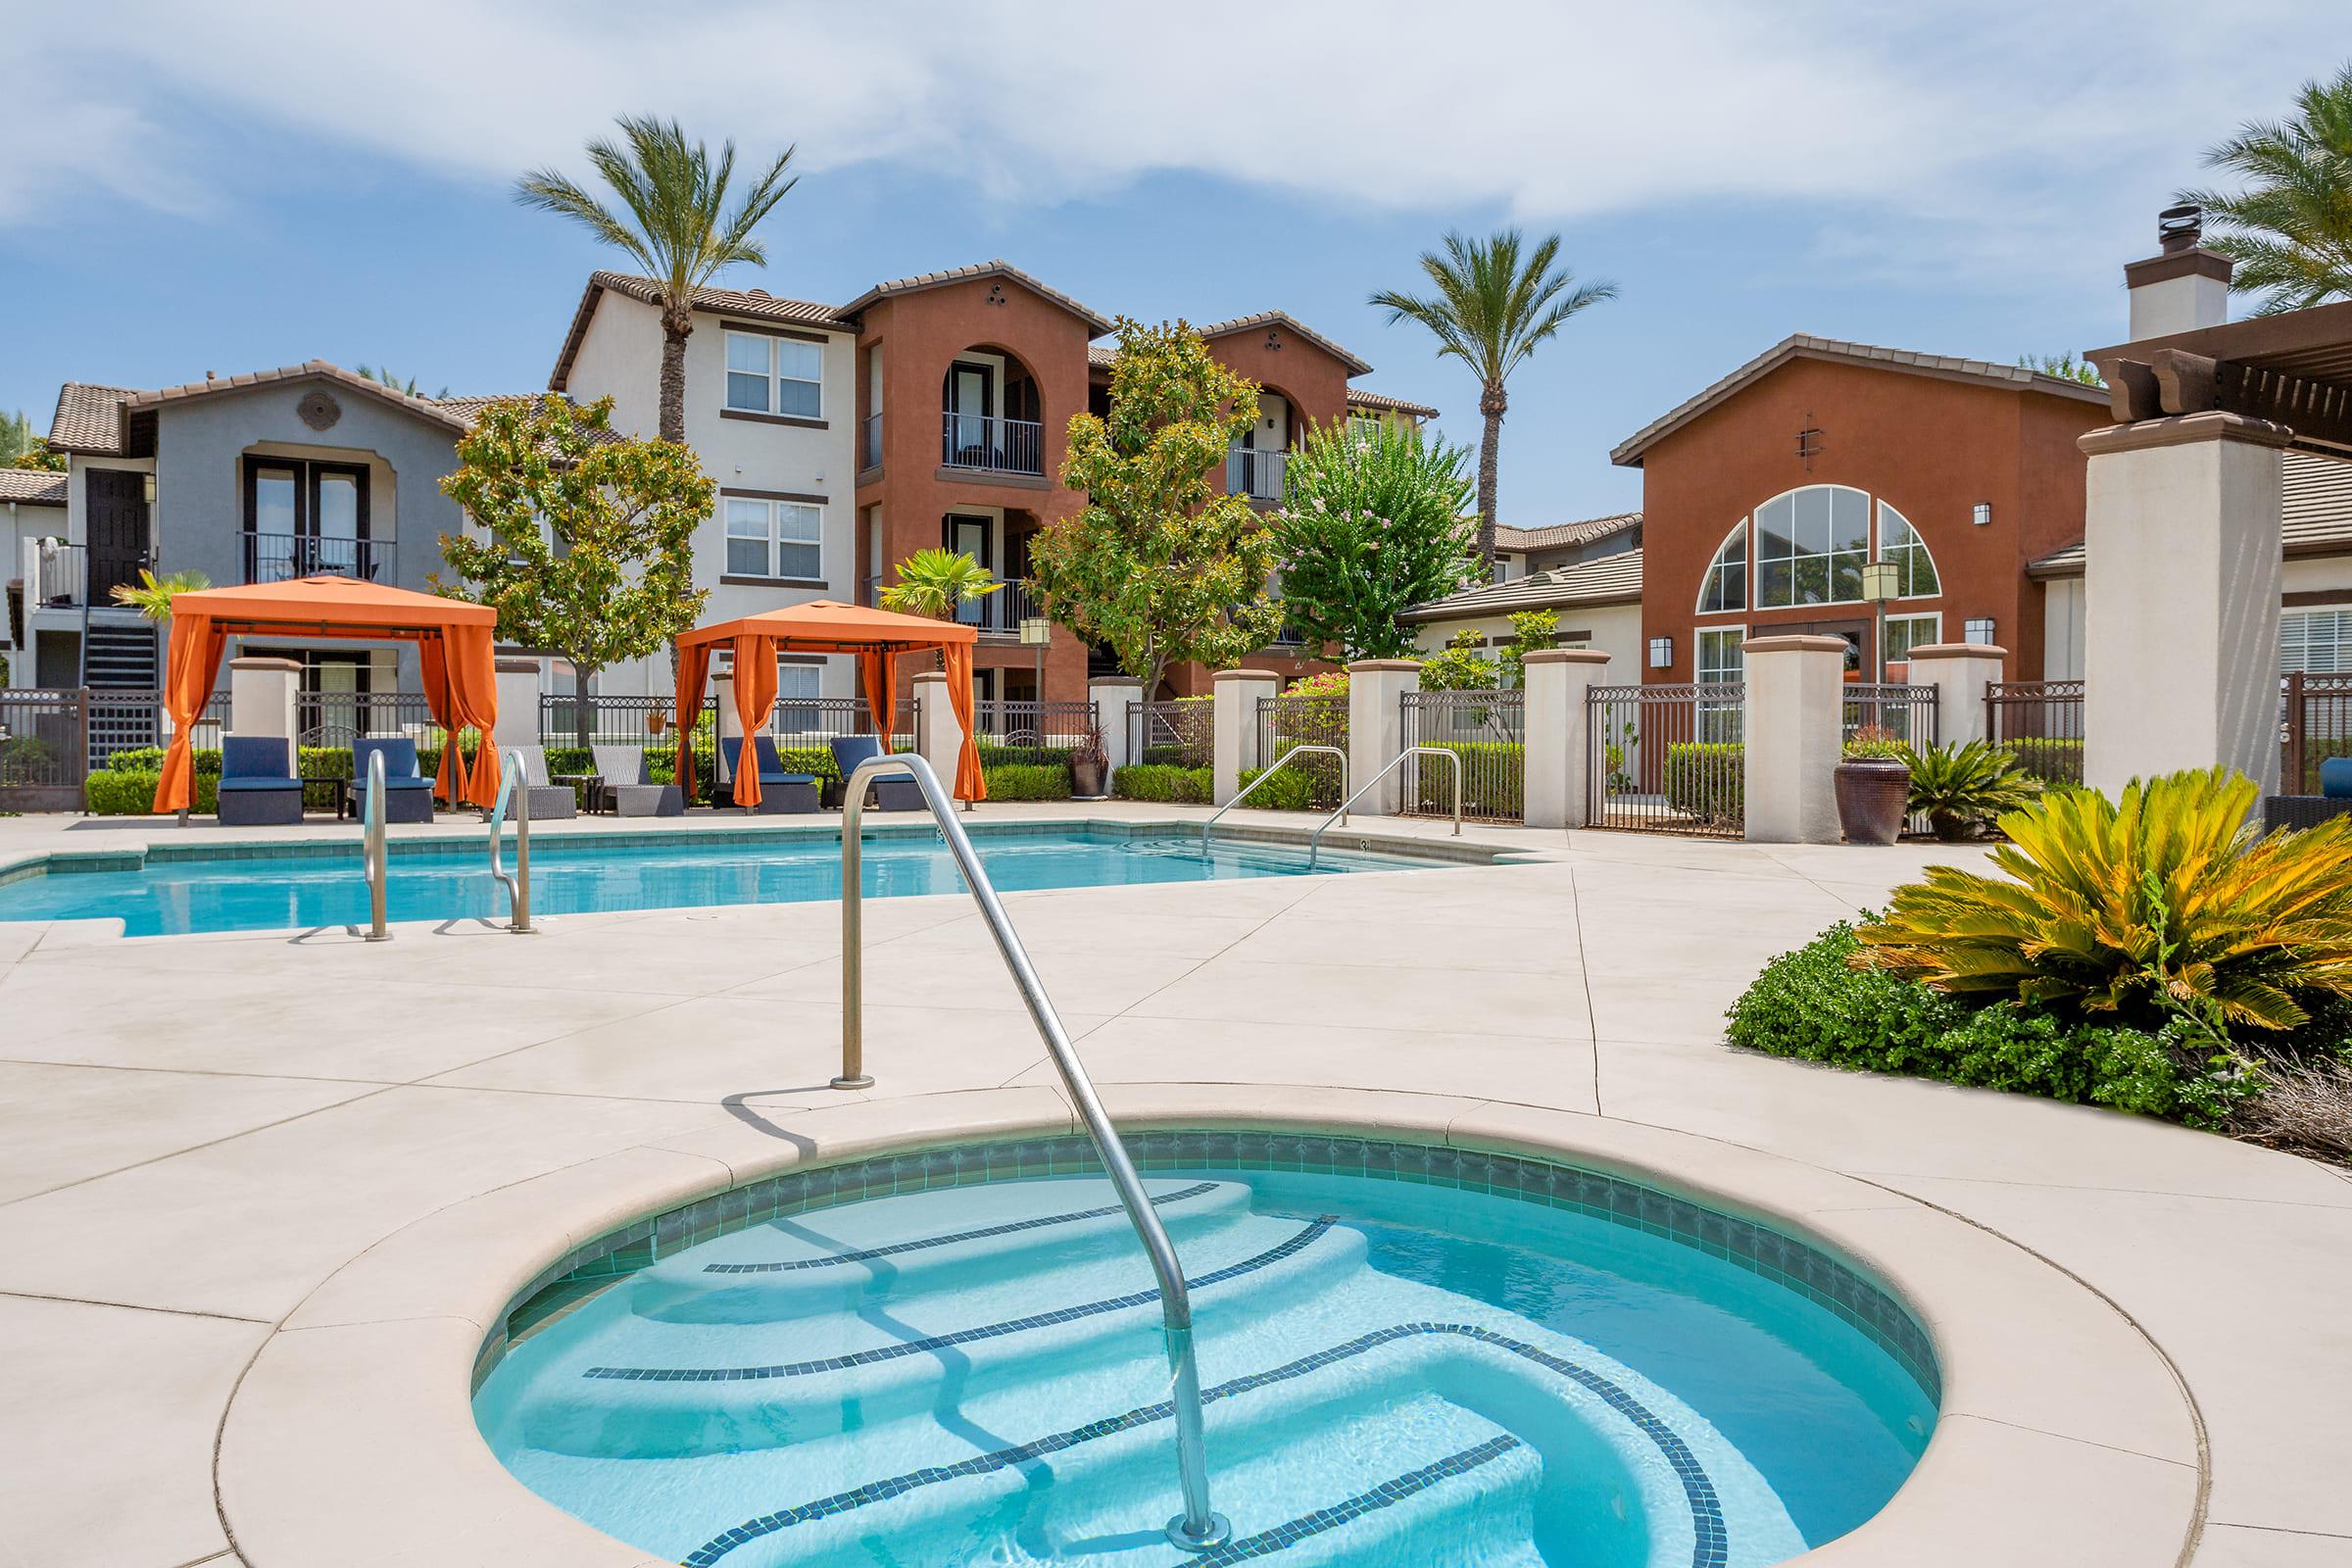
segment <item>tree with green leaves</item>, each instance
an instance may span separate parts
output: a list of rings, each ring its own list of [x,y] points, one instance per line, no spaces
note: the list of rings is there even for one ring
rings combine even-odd
[[[2209,226],[2218,220],[2223,231],[2206,235],[2204,243],[2234,262],[2233,289],[2264,294],[2257,314],[2271,314],[2352,298],[2352,64],[2328,79],[2308,82],[2296,93],[2294,114],[2280,122],[2251,122],[2206,152],[2203,162],[2246,180],[2240,191],[2190,190],[2176,199],[2203,207]]]
[[[2104,379],[2095,365],[2078,360],[2072,350],[2060,355],[2024,355],[2016,362],[2018,367],[2045,375],[2074,381],[2093,387],[2105,387]]]
[[[939,547],[920,550],[897,564],[896,581],[880,590],[880,602],[883,610],[952,620],[960,606],[981,601],[1004,586],[970,555]]]
[[[1422,691],[1483,691],[1497,689],[1499,676],[1496,663],[1483,654],[1484,640],[1482,634],[1473,629],[1463,629],[1450,638],[1445,648],[1422,660],[1418,685]]]
[[[1508,618],[1513,630],[1513,641],[1502,650],[1499,661],[1501,682],[1505,688],[1523,688],[1525,684],[1525,661],[1528,654],[1556,647],[1559,643],[1558,614],[1556,610],[1539,609],[1510,613]]]
[[[37,435],[24,411],[20,410],[11,415],[0,415],[0,466],[57,472],[67,472],[70,464],[65,454],[51,452],[44,437]]]
[[[141,567],[137,584],[117,583],[110,591],[113,602],[135,610],[149,621],[162,625],[171,619],[172,599],[179,593],[204,590],[213,586],[208,576],[200,571],[179,571],[159,576],[151,570]]]
[[[553,395],[492,402],[457,447],[459,466],[440,486],[488,537],[443,534],[441,553],[460,580],[431,579],[437,592],[493,606],[499,612],[498,634],[505,641],[550,651],[573,664],[584,691],[594,674],[614,663],[649,657],[695,623],[709,595],[692,581],[695,529],[711,512],[716,489],[688,448],[671,442],[620,439],[610,431],[611,398],[583,407]],[[577,745],[590,744],[589,704],[575,705]]]
[[[1050,616],[1115,653],[1123,669],[1153,695],[1169,665],[1189,662],[1225,666],[1273,641],[1284,622],[1283,607],[1268,591],[1278,559],[1277,543],[1244,496],[1224,493],[1221,481],[1229,446],[1254,428],[1258,387],[1221,365],[1187,322],[1152,327],[1121,318],[1106,418],[1084,413],[1070,418],[1062,484],[1089,497],[1082,514],[1041,529],[1032,539],[1030,583]]]
[[[1572,317],[1618,294],[1616,284],[1602,280],[1577,287],[1572,272],[1556,267],[1560,236],[1545,236],[1525,253],[1523,232],[1512,227],[1480,241],[1449,231],[1441,252],[1424,252],[1419,261],[1436,293],[1425,297],[1392,289],[1375,292],[1368,303],[1388,311],[1391,324],[1407,319],[1418,321],[1439,339],[1439,358],[1456,357],[1480,378],[1483,426],[1478,473],[1478,550],[1490,572],[1494,559],[1500,431],[1507,406],[1506,383],[1513,370]]]
[[[1465,470],[1469,453],[1408,425],[1384,423],[1375,432],[1351,436],[1343,422],[1311,429],[1286,466],[1285,504],[1271,521],[1281,557],[1282,595],[1287,619],[1310,644],[1336,649],[1348,659],[1401,658],[1415,651],[1414,634],[1398,617],[1410,606],[1453,593],[1479,579],[1480,567],[1463,515],[1473,488]]]
[[[730,210],[727,199],[734,173],[735,144],[726,141],[714,163],[702,142],[690,142],[676,121],[621,116],[621,141],[596,140],[585,149],[590,163],[626,211],[616,214],[583,186],[552,169],[533,172],[517,181],[516,197],[521,204],[570,217],[603,241],[627,254],[656,286],[664,339],[660,373],[660,436],[668,442],[685,442],[685,354],[696,292],[725,267],[740,264],[764,266],[767,252],[752,233],[798,181],[785,175],[795,149],[789,146],[755,178]]]

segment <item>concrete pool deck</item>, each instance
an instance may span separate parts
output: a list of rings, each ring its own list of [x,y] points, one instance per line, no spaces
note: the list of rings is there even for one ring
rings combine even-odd
[[[644,1558],[564,1520],[501,1473],[464,1423],[464,1368],[507,1290],[594,1227],[777,1166],[926,1136],[1067,1122],[1043,1053],[966,900],[924,897],[866,905],[870,1092],[835,1094],[838,906],[802,905],[559,917],[528,939],[470,923],[403,926],[381,947],[334,932],[121,940],[79,924],[0,925],[0,1334],[15,1352],[0,1436],[0,1563],[163,1568],[199,1563],[626,1563]],[[2352,1560],[2352,1497],[2338,1478],[2352,1440],[2352,1182],[2332,1168],[2114,1113],[1748,1056],[1720,1045],[1721,1011],[1762,962],[1954,850],[1790,848],[1472,826],[1470,839],[1530,853],[1530,862],[1328,878],[1025,893],[1006,902],[1113,1112],[1138,1121],[1301,1120],[1566,1152],[1753,1200],[1885,1268],[1956,1361],[1936,1446],[1886,1517],[1808,1561],[2146,1563],[2289,1568]],[[285,837],[120,819],[0,818],[0,858],[172,839]],[[1200,811],[1113,806],[984,808],[976,819],[1200,820]],[[1358,821],[1366,831],[1444,837],[1442,824]],[[471,818],[409,832],[480,839]],[[1227,820],[1296,828],[1298,818],[1245,811]]]

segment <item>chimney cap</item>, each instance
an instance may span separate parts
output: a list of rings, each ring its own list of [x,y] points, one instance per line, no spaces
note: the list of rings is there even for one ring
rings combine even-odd
[[[2164,254],[2174,254],[2196,248],[2201,241],[2202,208],[2195,203],[2179,203],[2163,209],[2158,216],[2158,237]]]

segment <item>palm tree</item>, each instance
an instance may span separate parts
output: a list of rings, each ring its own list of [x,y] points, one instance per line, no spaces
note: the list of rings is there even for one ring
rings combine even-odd
[[[898,581],[880,591],[882,609],[942,619],[952,618],[960,605],[980,600],[1004,586],[969,555],[941,548],[920,550],[898,564]]]
[[[1389,312],[1390,325],[1408,318],[1421,322],[1440,340],[1439,358],[1459,358],[1482,381],[1480,409],[1485,421],[1478,471],[1478,549],[1491,567],[1494,561],[1499,436],[1507,402],[1505,384],[1513,369],[1575,314],[1617,295],[1616,284],[1602,280],[1574,288],[1573,273],[1553,268],[1561,244],[1558,235],[1545,236],[1522,259],[1523,233],[1514,227],[1481,242],[1450,231],[1444,240],[1444,253],[1424,252],[1419,263],[1437,289],[1435,297],[1425,298],[1395,290],[1374,292],[1368,303]]]
[[[117,604],[136,609],[146,619],[159,624],[170,621],[173,597],[179,593],[206,589],[212,587],[208,575],[195,571],[174,572],[160,578],[151,570],[141,568],[139,584],[117,583],[111,590],[111,596]]]
[[[2307,82],[2297,94],[2295,115],[2281,122],[2251,122],[2204,155],[2206,167],[2226,169],[2247,179],[2246,189],[2234,194],[2198,190],[2183,192],[2178,200],[2198,205],[2227,228],[2206,242],[2235,263],[2234,289],[2267,292],[2257,314],[2272,314],[2352,297],[2352,65],[2329,80]]]
[[[789,146],[753,183],[730,213],[725,209],[736,157],[732,141],[725,142],[714,165],[703,143],[689,142],[678,122],[646,117],[620,117],[623,143],[596,140],[585,149],[590,162],[626,210],[626,221],[571,178],[551,170],[536,171],[517,181],[516,199],[524,205],[569,216],[606,242],[627,253],[656,285],[664,336],[660,375],[660,437],[684,444],[685,354],[696,291],[723,269],[736,263],[764,266],[767,254],[752,232],[798,180],[784,177],[795,149]]]

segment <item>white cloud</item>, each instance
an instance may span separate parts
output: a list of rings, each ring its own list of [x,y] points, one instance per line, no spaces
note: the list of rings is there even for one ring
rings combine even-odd
[[[416,0],[395,6],[318,6],[314,0],[145,0],[110,7],[103,36],[86,11],[7,0],[14,79],[42,83],[42,95],[1,107],[0,215],[26,216],[83,184],[163,208],[236,197],[241,172],[215,167],[208,191],[173,169],[205,165],[195,109],[494,183],[543,162],[576,168],[578,146],[623,110],[674,113],[705,136],[732,135],[750,156],[795,140],[811,174],[875,161],[919,166],[1020,205],[1102,192],[1153,171],[1188,171],[1378,208],[1494,206],[1544,223],[1715,202],[1784,204],[1818,213],[1824,255],[1857,267],[2079,265],[2068,232],[2145,217],[2195,171],[2195,151],[2244,117],[2278,112],[2296,81],[2352,56],[2352,28],[2339,0],[2281,0],[2259,26],[2214,32],[2209,0],[2151,0],[2128,9],[1992,0],[1897,9],[1862,0],[1663,0],[1634,7],[1521,3],[1089,5],[1044,3],[643,5]]]

